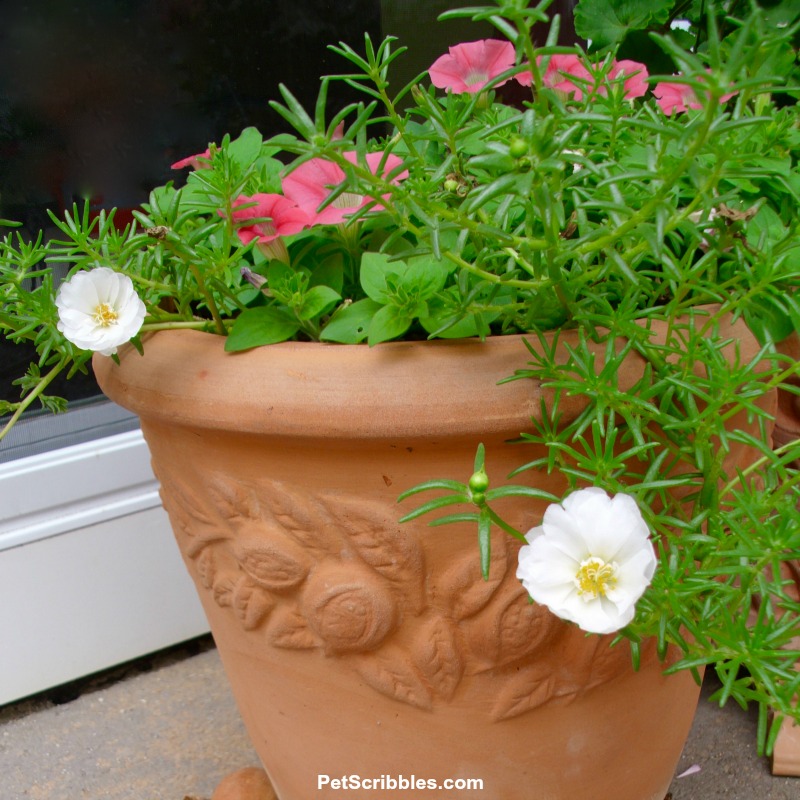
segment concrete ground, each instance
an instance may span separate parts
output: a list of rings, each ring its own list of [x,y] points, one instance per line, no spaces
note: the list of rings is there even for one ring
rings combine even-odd
[[[207,800],[223,777],[234,770],[259,763],[238,716],[213,645],[207,637],[49,694],[0,708],[0,800]],[[756,716],[731,705],[723,709],[701,701],[692,732],[675,775],[694,768],[686,777],[676,777],[671,788],[672,800],[800,800],[800,778],[772,777],[768,762],[755,753]],[[713,688],[706,685],[704,696]]]

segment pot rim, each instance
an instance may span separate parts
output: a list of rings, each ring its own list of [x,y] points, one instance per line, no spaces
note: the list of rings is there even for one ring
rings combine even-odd
[[[157,331],[144,337],[144,357],[130,344],[119,349],[119,365],[112,358],[94,355],[93,365],[99,385],[107,397],[143,418],[193,427],[228,430],[265,435],[354,440],[373,438],[435,438],[441,436],[474,435],[476,417],[487,434],[514,437],[530,427],[532,417],[541,416],[542,391],[537,382],[527,379],[496,385],[529,362],[530,356],[522,340],[530,336],[514,335],[474,339],[387,342],[373,347],[310,342],[285,342],[236,353],[224,352],[225,337],[192,330]]]
[[[531,358],[524,341],[536,342],[536,334],[515,334],[476,338],[385,342],[375,346],[289,341],[235,353],[225,352],[225,336],[185,329],[151,332],[144,337],[144,357],[129,343],[118,350],[119,365],[108,357],[94,355],[93,364],[100,389],[112,400],[146,420],[157,420],[171,424],[293,438],[358,440],[373,439],[412,439],[433,440],[441,436],[474,438],[477,418],[484,436],[514,438],[530,428],[533,420],[541,420],[554,393],[529,378],[498,384],[529,364]],[[760,352],[759,344],[742,320],[726,315],[718,321],[717,334],[732,357],[750,362]],[[548,345],[556,344],[556,359],[566,361],[581,336],[576,329],[562,329],[542,334]],[[617,374],[618,387],[624,391],[634,386],[643,373],[644,360],[637,352],[629,353]],[[561,395],[558,410],[565,422],[581,412],[586,404],[582,396]],[[643,321],[657,339],[665,335],[665,322]],[[599,359],[605,358],[605,344],[588,343]],[[695,316],[703,320],[717,306],[695,308]],[[698,362],[694,367],[700,372],[706,367]],[[693,315],[686,316],[687,324],[693,324]]]

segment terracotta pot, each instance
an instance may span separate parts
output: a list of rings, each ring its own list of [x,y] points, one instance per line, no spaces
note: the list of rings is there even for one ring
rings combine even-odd
[[[118,366],[105,357],[94,360],[99,383],[108,397],[139,414],[175,533],[199,592],[244,721],[281,800],[343,797],[343,775],[377,781],[352,796],[419,798],[426,794],[417,782],[479,779],[484,788],[438,793],[443,797],[569,800],[663,800],[692,720],[699,690],[688,673],[666,678],[651,646],[645,647],[640,672],[632,671],[627,645],[609,648],[610,637],[588,636],[529,602],[515,575],[517,544],[504,535],[494,538],[490,581],[481,581],[474,526],[430,528],[425,520],[401,525],[397,494],[430,477],[468,477],[478,441],[486,443],[490,474],[497,480],[539,451],[529,445],[509,444],[540,412],[541,389],[530,380],[495,385],[528,361],[519,336],[476,342],[391,343],[374,348],[289,342],[240,354],[225,354],[220,337],[187,331],[152,334],[145,342],[145,358],[124,347]],[[523,530],[539,522],[544,506],[516,500],[504,509],[510,520]],[[543,476],[543,487],[559,495],[565,488],[557,476]],[[634,382],[642,366],[633,362],[620,383]]]
[[[800,777],[800,724],[785,720],[774,744],[772,763],[772,774]],[[773,436],[775,446],[779,447],[800,440],[800,404],[798,395],[785,389],[778,392],[778,407],[776,423]],[[782,577],[787,581],[786,592],[795,601],[800,600],[800,560],[784,562],[781,566]],[[800,337],[794,332],[778,346],[779,350],[793,362],[800,362]],[[800,638],[796,637],[785,646],[800,650]],[[800,384],[800,379],[795,377],[789,381],[796,386]],[[796,460],[793,467],[800,468],[800,464]],[[800,672],[800,660],[796,666]]]

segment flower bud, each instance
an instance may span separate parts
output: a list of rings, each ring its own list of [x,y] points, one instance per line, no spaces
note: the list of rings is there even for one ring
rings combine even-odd
[[[526,140],[518,136],[512,138],[509,144],[509,153],[514,159],[524,157],[528,152],[528,144]]]
[[[485,492],[489,486],[489,479],[487,474],[484,469],[480,469],[471,476],[468,483],[470,491],[473,493],[478,492]]]

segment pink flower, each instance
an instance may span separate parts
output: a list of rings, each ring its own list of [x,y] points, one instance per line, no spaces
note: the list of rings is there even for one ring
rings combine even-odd
[[[612,81],[623,79],[624,93],[625,99],[632,99],[643,96],[646,92],[648,88],[647,79],[649,74],[646,66],[642,63],[631,60],[623,60],[619,61],[615,61],[611,69],[608,74],[608,79]],[[604,87],[601,87],[599,91],[603,92]]]
[[[608,87],[596,84],[589,66],[579,55],[554,55],[549,57],[542,79],[545,86],[572,96],[577,100],[582,100],[585,91],[606,96]],[[618,80],[624,77],[625,99],[631,99],[644,95],[647,90],[648,71],[644,64],[630,60],[614,61],[608,75],[608,80]],[[528,71],[515,76],[520,83],[527,86],[532,85],[532,74]],[[545,61],[543,56],[536,62],[540,65]]]
[[[660,82],[654,88],[654,94],[661,109],[666,115],[671,115],[674,111],[678,113],[684,112],[689,108],[701,108],[702,106],[697,102],[693,89],[685,84],[665,82]]]
[[[674,112],[679,113],[685,112],[689,109],[699,109],[704,106],[698,99],[694,89],[685,83],[661,82],[655,86],[653,92],[663,113],[670,115]],[[737,92],[722,94],[719,102],[722,103],[733,97]]]
[[[206,149],[203,153],[199,153],[180,160],[171,165],[171,169],[181,169],[190,165],[194,170],[208,168],[208,161],[211,158],[210,149]],[[205,162],[199,159],[205,159]]]
[[[303,163],[285,177],[282,182],[282,188],[285,196],[294,202],[302,210],[309,220],[309,224],[339,224],[362,208],[373,203],[373,198],[352,192],[344,192],[322,210],[318,210],[334,189],[346,180],[345,172],[335,163],[317,158]],[[384,154],[380,152],[366,154],[366,163],[371,172],[377,176]],[[403,160],[390,153],[385,159],[381,175],[385,176],[401,164]],[[354,151],[344,152],[344,157],[353,164],[357,164],[357,155]],[[403,171],[392,179],[394,184],[408,176],[408,171]],[[383,205],[375,204],[373,210],[383,210]]]
[[[514,66],[515,60],[514,48],[511,42],[492,39],[485,39],[477,41],[462,43],[449,47],[448,53],[439,57],[429,69],[429,76],[434,86],[458,93],[478,93],[494,78]],[[507,81],[500,81],[497,86],[501,85]]]
[[[542,77],[544,85],[562,92],[573,95],[576,100],[581,100],[588,81],[592,82],[592,76],[584,61],[578,55],[551,55],[544,73]],[[572,78],[579,79],[577,83],[573,82]]]
[[[267,244],[280,237],[297,233],[310,224],[308,216],[291,201],[281,195],[260,193],[249,197],[243,195],[234,200],[233,204],[236,208],[232,213],[233,222],[239,223],[259,219],[250,225],[242,225],[237,228],[237,234],[243,243],[247,244],[255,239],[258,244]]]

